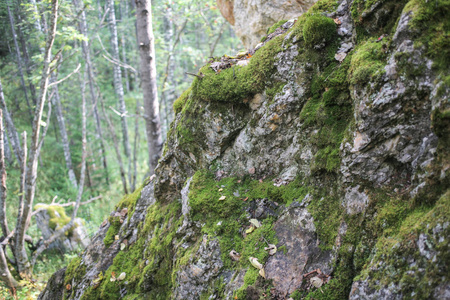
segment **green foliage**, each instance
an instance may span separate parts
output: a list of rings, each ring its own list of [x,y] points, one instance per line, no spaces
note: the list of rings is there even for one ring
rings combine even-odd
[[[324,16],[318,15],[311,15],[307,17],[303,27],[303,36],[305,43],[308,47],[313,47],[323,43],[326,44],[330,43],[336,36],[336,25],[332,19]]]

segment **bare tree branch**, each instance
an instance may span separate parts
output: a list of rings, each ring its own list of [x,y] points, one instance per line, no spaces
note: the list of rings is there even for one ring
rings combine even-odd
[[[106,50],[98,34],[97,35],[97,39],[98,39],[103,50],[106,54],[107,55],[102,54],[103,57],[112,63],[124,68],[130,69],[134,74],[138,74],[138,72],[131,66],[122,62],[118,61],[118,60],[113,58],[111,54]]]
[[[78,72],[81,66],[81,64],[79,63],[76,69],[69,74],[65,77],[62,79],[55,82],[49,84],[48,87],[50,87],[58,84],[64,81],[70,77],[74,74]]]

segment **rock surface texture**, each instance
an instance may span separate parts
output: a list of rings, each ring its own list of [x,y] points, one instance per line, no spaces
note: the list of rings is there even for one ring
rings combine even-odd
[[[449,247],[450,225],[449,156],[450,106],[448,29],[450,17],[446,2],[418,0],[403,1],[321,0],[295,21],[280,24],[254,49],[242,56],[211,61],[203,67],[191,87],[173,104],[176,115],[155,175],[133,194],[123,198],[84,252],[70,263],[63,276],[53,276],[41,299],[204,299],[450,299]],[[248,1],[258,7],[258,1]]]
[[[267,33],[267,29],[277,22],[296,18],[308,10],[318,0],[217,0],[218,7],[225,18],[233,27],[237,36],[239,37],[247,49],[254,47],[259,43],[261,38]]]

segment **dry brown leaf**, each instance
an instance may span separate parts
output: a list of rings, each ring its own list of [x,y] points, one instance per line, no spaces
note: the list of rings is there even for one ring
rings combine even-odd
[[[276,245],[272,244],[268,244],[268,247],[263,248],[267,251],[269,251],[268,253],[269,255],[273,255],[277,252],[277,248]]]
[[[262,225],[261,224],[257,219],[250,219],[250,220],[249,222],[257,228],[258,228]]]
[[[245,232],[246,234],[250,234],[251,233],[255,230],[255,226],[252,224]]]
[[[263,265],[260,263],[259,263],[258,259],[253,257],[249,257],[249,260],[254,267],[260,270],[263,269]]]

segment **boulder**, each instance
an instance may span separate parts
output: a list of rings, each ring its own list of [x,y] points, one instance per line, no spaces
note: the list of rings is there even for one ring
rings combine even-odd
[[[239,37],[247,49],[253,48],[259,43],[261,38],[267,33],[267,29],[277,22],[283,20],[287,20],[296,18],[308,10],[318,0],[217,0],[218,7],[224,17],[233,27],[237,36]]]

